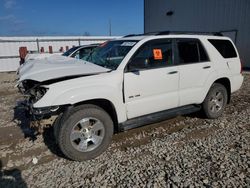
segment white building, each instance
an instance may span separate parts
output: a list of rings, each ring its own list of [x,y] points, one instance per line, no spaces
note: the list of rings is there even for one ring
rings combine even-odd
[[[211,32],[221,32],[223,35],[231,37],[236,44],[244,67],[250,68],[250,0],[181,0],[144,0],[144,32],[165,31],[188,31]]]

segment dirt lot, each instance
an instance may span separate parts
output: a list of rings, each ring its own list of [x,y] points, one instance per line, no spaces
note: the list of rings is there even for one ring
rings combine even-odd
[[[107,151],[96,159],[80,163],[66,160],[55,144],[52,131],[48,129],[41,135],[35,135],[31,129],[22,109],[19,104],[22,98],[15,87],[15,73],[0,73],[0,80],[0,187],[47,187],[51,186],[66,187],[146,187],[167,187],[171,186],[190,187],[219,187],[223,186],[236,187],[243,187],[250,186],[250,73],[244,73],[245,79],[241,90],[233,94],[231,104],[227,106],[226,111],[222,117],[216,120],[209,120],[201,118],[198,114],[178,117],[159,123],[128,131],[114,136],[113,142]]]

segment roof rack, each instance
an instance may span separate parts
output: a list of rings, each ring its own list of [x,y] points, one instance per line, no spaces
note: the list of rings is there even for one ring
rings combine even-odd
[[[205,32],[201,31],[203,32],[197,31],[162,31],[158,32],[154,35],[162,35],[177,34],[190,34],[188,35],[193,34],[200,34],[211,35],[218,36],[222,36],[224,35],[220,32]]]
[[[220,32],[207,32],[191,31],[160,31],[158,32],[150,32],[142,34],[130,34],[123,37],[123,38],[137,36],[153,35],[155,36],[162,35],[178,34],[187,34],[191,35],[194,34],[192,35],[199,34],[211,35],[218,36],[222,36],[224,35]]]
[[[123,36],[123,38],[131,37],[136,36],[142,35],[140,34],[130,34],[128,35]]]

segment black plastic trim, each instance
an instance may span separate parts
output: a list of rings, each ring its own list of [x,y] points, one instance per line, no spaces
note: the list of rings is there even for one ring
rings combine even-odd
[[[172,109],[159,112],[143,116],[131,119],[128,120],[123,123],[121,123],[118,125],[119,129],[119,131],[124,131],[135,128],[140,127],[145,125],[154,123],[168,119],[180,115],[188,114],[199,111],[201,108],[201,106],[199,105],[186,105],[188,106],[179,107]]]

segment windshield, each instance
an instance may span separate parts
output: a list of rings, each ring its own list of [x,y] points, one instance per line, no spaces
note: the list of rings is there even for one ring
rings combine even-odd
[[[114,70],[118,67],[124,58],[132,48],[138,41],[137,41],[118,40],[114,41],[109,41],[105,43],[104,43],[95,49],[93,51],[86,59],[88,61],[101,66],[107,68]]]
[[[77,48],[78,50],[78,47],[73,47],[71,48],[61,55],[65,56],[68,56],[72,54]]]

